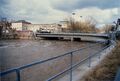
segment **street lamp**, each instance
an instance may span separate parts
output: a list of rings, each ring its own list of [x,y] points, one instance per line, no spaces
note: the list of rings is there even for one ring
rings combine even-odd
[[[74,18],[75,14],[73,11],[72,16],[72,17],[75,22],[75,16]]]
[[[72,16],[72,22],[71,20],[72,31],[73,33],[75,26],[75,16],[74,18],[75,14],[73,11]]]
[[[73,15],[75,15],[74,11],[72,14]]]

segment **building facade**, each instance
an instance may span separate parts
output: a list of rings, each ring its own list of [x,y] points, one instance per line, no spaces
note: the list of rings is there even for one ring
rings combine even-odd
[[[11,27],[14,29],[16,29],[18,31],[31,31],[35,32],[39,30],[48,31],[54,33],[62,32],[61,31],[61,25],[55,23],[53,24],[32,24],[28,22],[25,21],[25,20],[21,20],[19,21],[13,22]]]
[[[27,30],[27,26],[32,23],[27,22],[24,20],[18,20],[20,21],[12,22],[11,28],[12,27],[14,29],[21,31]]]
[[[58,24],[29,24],[28,26],[27,24],[27,29],[32,31],[35,32],[38,30],[47,31],[52,33],[56,33],[61,32],[61,26]]]

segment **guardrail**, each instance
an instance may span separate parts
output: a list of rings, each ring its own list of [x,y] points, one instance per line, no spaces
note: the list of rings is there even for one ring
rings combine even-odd
[[[107,48],[111,45],[111,43],[108,45],[99,50],[97,53],[90,55],[79,62],[75,64],[73,64],[73,58],[74,52],[80,51],[84,49],[92,47],[98,44],[99,43],[104,43],[102,42],[98,42],[97,44],[86,46],[88,47],[84,47],[80,49],[69,52],[62,55],[56,56],[45,60],[34,62],[30,64],[29,64],[19,67],[7,70],[8,71],[0,72],[0,77],[2,77],[11,73],[16,72],[16,81],[21,81],[21,72],[20,74],[21,70],[22,70],[26,68],[31,67],[35,65],[44,63],[48,61],[53,60],[58,58],[63,57],[67,55],[70,55],[70,67],[63,71],[57,74],[52,77],[51,77],[46,81],[51,81],[61,75],[68,71],[70,71],[70,81],[72,81],[72,72],[74,71],[72,71],[74,67],[78,66],[79,65],[83,62],[87,60],[88,60],[88,67],[92,66],[91,65],[91,59],[94,55],[99,54],[99,59],[101,55],[100,52],[101,52]]]
[[[84,36],[97,37],[102,37],[109,38],[109,35],[107,34],[97,34],[93,33],[95,34],[87,33],[36,33],[36,35],[35,33],[36,37],[43,36]]]
[[[71,67],[70,67],[67,69],[52,77],[45,81],[51,81],[61,75],[70,70],[70,81],[72,81],[72,69],[79,65],[85,61],[88,60],[88,67],[91,67],[91,59],[94,55],[99,54],[99,59],[101,55],[99,53],[103,51],[105,49],[109,47],[111,45],[108,45],[106,46],[100,50],[96,53],[89,56],[85,58],[79,62],[73,65],[72,62],[73,58],[72,60],[73,56],[73,53],[70,53],[71,59]]]
[[[89,35],[96,36],[103,36],[108,37],[108,34],[104,34],[92,33],[35,33],[37,34],[50,35],[86,35],[91,36]]]

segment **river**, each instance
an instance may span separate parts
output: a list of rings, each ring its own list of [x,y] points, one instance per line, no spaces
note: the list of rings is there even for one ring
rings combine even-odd
[[[84,42],[78,42],[64,41],[48,40],[5,40],[1,40],[0,43],[0,63],[1,69],[0,71],[4,71],[12,68],[17,67],[37,61],[42,60],[55,56],[63,54],[69,52],[73,50],[79,49],[83,47],[87,46],[91,44],[95,44],[94,43]],[[97,45],[96,47],[92,49],[88,49],[87,51],[83,51],[85,52],[90,53],[94,52],[102,47],[100,46],[102,45]],[[36,78],[32,78],[31,81],[33,80],[35,81],[35,80],[37,81],[41,81],[39,77],[38,79]],[[29,80],[27,80],[25,79],[27,81],[30,81],[30,77],[26,78]],[[36,75],[35,71],[32,71],[33,74]],[[79,56],[82,57],[82,56],[83,55]],[[5,80],[7,81],[9,79]],[[25,80],[23,78],[23,81]],[[83,56],[85,55],[84,53]],[[38,71],[37,69],[36,72]],[[81,53],[83,53],[82,51]],[[30,74],[29,72],[28,74]],[[42,80],[44,80],[43,78]]]

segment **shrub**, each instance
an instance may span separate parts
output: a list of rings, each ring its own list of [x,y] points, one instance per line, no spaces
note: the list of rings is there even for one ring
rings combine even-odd
[[[116,73],[116,70],[117,72],[119,65],[120,67],[120,47],[119,49],[120,45],[120,42],[118,42],[118,44],[115,49],[110,53],[112,54],[110,54],[104,59],[103,59],[99,65],[95,67],[95,68],[82,78],[82,81],[113,81],[115,77]]]

